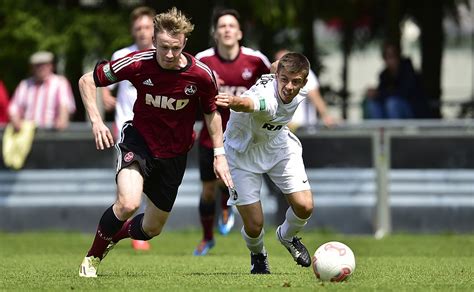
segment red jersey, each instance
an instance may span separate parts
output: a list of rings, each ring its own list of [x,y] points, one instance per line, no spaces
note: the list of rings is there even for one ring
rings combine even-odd
[[[261,75],[269,73],[271,64],[269,61],[261,52],[242,46],[238,56],[233,60],[225,60],[218,55],[216,48],[210,48],[197,54],[195,57],[210,67],[219,81],[224,83],[219,83],[219,92],[223,92],[238,96],[242,94],[254,84]],[[213,148],[206,124],[204,122],[200,135],[200,144],[209,148]],[[218,108],[221,114],[224,131],[230,115],[230,109]]]
[[[130,81],[137,90],[137,99],[133,108],[134,115],[133,124],[145,140],[150,150],[155,157],[162,158],[169,158],[181,155],[189,151],[193,145],[194,139],[193,127],[195,122],[197,108],[201,106],[203,112],[209,114],[216,110],[215,99],[217,92],[217,85],[212,71],[205,65],[187,53],[183,53],[187,59],[188,63],[185,67],[179,70],[169,70],[161,68],[156,59],[156,49],[132,52],[125,57],[109,62],[105,61],[97,65],[94,71],[94,79],[97,86],[102,87],[124,80]]]

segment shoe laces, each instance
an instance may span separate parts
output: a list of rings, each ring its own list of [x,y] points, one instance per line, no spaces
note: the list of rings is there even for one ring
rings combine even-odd
[[[259,254],[252,254],[252,258],[254,259],[254,263],[260,267],[263,267],[268,268],[268,265],[267,256],[261,253]]]
[[[92,266],[95,270],[98,267],[101,261],[99,257],[90,257],[89,260],[89,267]]]
[[[289,243],[287,247],[289,248],[291,253],[293,254],[295,258],[297,258],[301,255],[305,248],[301,241],[301,238],[295,237],[294,236],[291,242],[287,242]]]

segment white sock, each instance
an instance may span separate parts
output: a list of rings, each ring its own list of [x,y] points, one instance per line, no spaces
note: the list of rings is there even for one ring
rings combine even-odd
[[[284,222],[279,226],[280,228],[280,234],[283,239],[289,241],[291,241],[296,234],[303,229],[310,217],[306,218],[307,219],[302,219],[296,216],[296,215],[291,207],[290,206],[287,210],[286,214],[286,218]]]
[[[244,239],[248,248],[252,253],[257,254],[262,253],[266,253],[266,252],[263,241],[264,232],[263,228],[260,234],[257,238],[253,238],[247,235],[245,231],[244,227],[242,227],[241,232],[242,236]]]

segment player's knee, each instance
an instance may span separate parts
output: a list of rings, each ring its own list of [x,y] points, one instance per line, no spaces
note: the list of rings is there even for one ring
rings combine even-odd
[[[212,183],[208,182],[204,182],[203,185],[202,192],[201,196],[204,201],[209,202],[215,201],[215,185]]]
[[[145,227],[144,225],[144,230],[148,236],[153,237],[158,236],[162,231],[162,226],[158,226],[158,225],[156,226],[149,226]]]
[[[117,216],[124,218],[124,217],[127,218],[131,217],[139,208],[139,203],[131,202],[118,202],[117,205],[117,211],[121,214],[117,214]]]
[[[263,222],[252,222],[245,227],[245,228],[247,235],[253,238],[255,238],[259,236],[260,235],[263,228]]]
[[[310,217],[313,211],[313,204],[308,202],[309,203],[307,203],[297,206],[294,209],[295,214],[300,218],[305,219]]]
[[[215,192],[211,191],[206,191],[204,189],[201,195],[202,198],[205,202],[210,203],[215,201]]]

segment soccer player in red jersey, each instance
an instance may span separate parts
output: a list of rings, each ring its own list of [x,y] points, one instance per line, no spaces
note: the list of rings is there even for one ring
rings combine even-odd
[[[98,63],[93,71],[85,74],[79,81],[81,96],[90,119],[97,149],[103,150],[114,145],[114,139],[108,127],[104,124],[96,104],[96,89],[123,80],[129,80],[137,90],[137,100],[134,105],[134,119],[124,126],[119,143],[115,146],[118,152],[116,181],[117,185],[117,198],[114,204],[105,211],[100,220],[92,246],[80,266],[79,277],[97,277],[97,270],[101,261],[119,240],[129,237],[133,239],[148,240],[160,234],[172,208],[185,171],[187,153],[192,146],[194,138],[193,128],[197,107],[201,107],[208,127],[214,150],[214,173],[229,187],[233,187],[223,147],[221,118],[215,103],[217,87],[213,73],[208,67],[183,51],[187,40],[194,27],[182,12],[174,7],[167,12],[156,15],[154,19],[154,49],[135,52],[111,62],[106,61]],[[149,200],[145,212],[137,215],[132,219],[127,221],[139,207],[142,191],[146,194]]]
[[[197,54],[196,58],[207,65],[213,70],[218,82],[219,92],[224,92],[233,95],[240,95],[252,86],[261,75],[269,73],[271,63],[261,52],[240,45],[243,36],[239,21],[240,17],[238,11],[231,9],[221,9],[214,13],[212,21],[212,33],[216,46],[205,50]],[[218,219],[218,229],[221,234],[226,235],[232,227],[234,222],[234,215],[231,207],[226,206],[229,196],[227,188],[218,182],[212,168],[213,155],[212,144],[207,127],[204,125],[200,133],[199,142],[199,161],[202,190],[199,206],[199,210],[203,232],[203,238],[194,251],[193,255],[206,255],[215,244],[213,232],[216,204],[215,192],[217,185],[221,195],[221,206],[222,212]],[[219,108],[221,114],[224,131],[230,114],[229,109]]]

